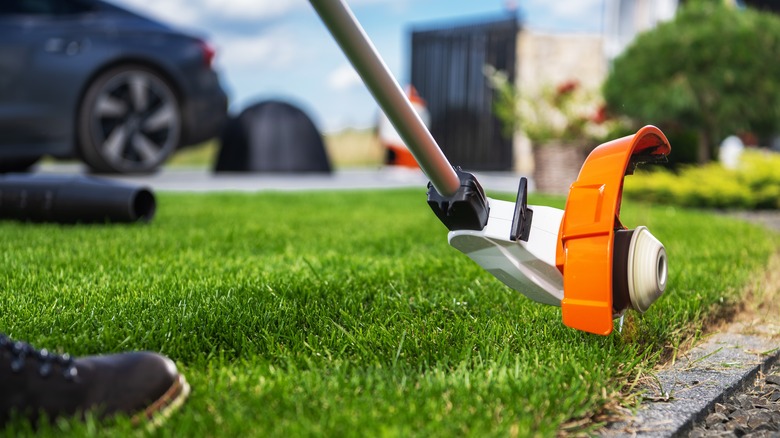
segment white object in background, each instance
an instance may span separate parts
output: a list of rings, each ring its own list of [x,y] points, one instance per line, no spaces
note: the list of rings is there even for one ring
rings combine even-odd
[[[408,167],[419,167],[408,147],[386,114],[382,111],[380,111],[378,123],[378,137],[382,146],[393,151],[396,157],[393,164]],[[430,115],[424,101],[419,95],[414,87],[410,85],[405,88],[406,94],[413,108],[418,115],[425,126],[429,126],[430,120]]]
[[[603,22],[604,52],[606,59],[610,62],[624,51],[634,40],[639,33],[655,28],[658,24],[674,19],[678,6],[679,0],[605,0],[603,11]]]
[[[726,138],[721,144],[719,148],[718,158],[720,162],[725,168],[733,170],[737,169],[740,163],[742,153],[745,147],[742,141],[739,137],[733,135]]]

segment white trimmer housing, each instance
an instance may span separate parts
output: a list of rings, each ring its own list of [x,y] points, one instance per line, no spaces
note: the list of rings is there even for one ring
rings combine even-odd
[[[563,215],[563,210],[544,206],[527,206],[534,212],[528,241],[510,241],[510,237],[515,209],[515,203],[488,198],[490,210],[488,222],[483,231],[461,230],[448,232],[448,240],[450,245],[462,252],[509,287],[520,292],[532,300],[549,305],[559,306],[563,297],[563,276],[555,266],[556,250],[560,225]]]
[[[527,208],[533,211],[533,219],[527,241],[510,239],[516,207],[515,203],[488,198],[490,211],[487,225],[481,230],[462,230],[450,231],[448,235],[449,244],[463,253],[506,285],[536,302],[560,307],[564,297],[563,276],[556,265],[556,248],[559,243],[559,232],[564,210],[546,206],[528,205]],[[615,269],[624,270],[619,277],[627,280],[624,285],[613,284],[617,292],[628,298],[632,308],[642,313],[664,293],[667,280],[667,260],[664,246],[643,225],[634,230],[630,230],[631,237],[624,243],[628,251],[616,251]],[[621,314],[624,308],[614,315]]]

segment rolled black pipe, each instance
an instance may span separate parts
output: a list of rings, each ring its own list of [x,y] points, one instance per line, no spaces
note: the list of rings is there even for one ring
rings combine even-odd
[[[156,208],[155,198],[150,189],[109,180],[77,175],[40,175],[10,174],[0,177],[0,219],[9,219],[33,222],[50,222],[67,224],[80,223],[130,223],[139,221],[148,222],[153,218]]]

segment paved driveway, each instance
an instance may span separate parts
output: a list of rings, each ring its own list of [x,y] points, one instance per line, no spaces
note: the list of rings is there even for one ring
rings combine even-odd
[[[425,191],[428,180],[421,171],[403,168],[399,169],[389,168],[340,170],[330,174],[293,174],[223,173],[215,174],[206,169],[166,168],[159,173],[143,176],[120,176],[111,178],[135,184],[146,185],[157,191],[179,191],[196,192],[219,191],[242,191],[246,192],[268,190],[282,191],[291,190],[346,190],[408,188],[418,187]],[[505,172],[475,173],[479,181],[487,191],[516,193],[521,175]],[[77,164],[55,164],[43,164],[36,170],[40,173],[55,174],[85,173],[85,168]]]

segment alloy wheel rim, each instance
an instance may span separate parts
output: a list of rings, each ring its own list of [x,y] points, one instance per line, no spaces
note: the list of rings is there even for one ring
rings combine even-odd
[[[92,133],[100,155],[108,164],[119,170],[139,170],[152,169],[163,161],[175,147],[178,141],[180,122],[180,118],[175,97],[170,89],[158,78],[151,74],[141,71],[128,71],[115,76],[102,87],[95,100],[91,117]]]

